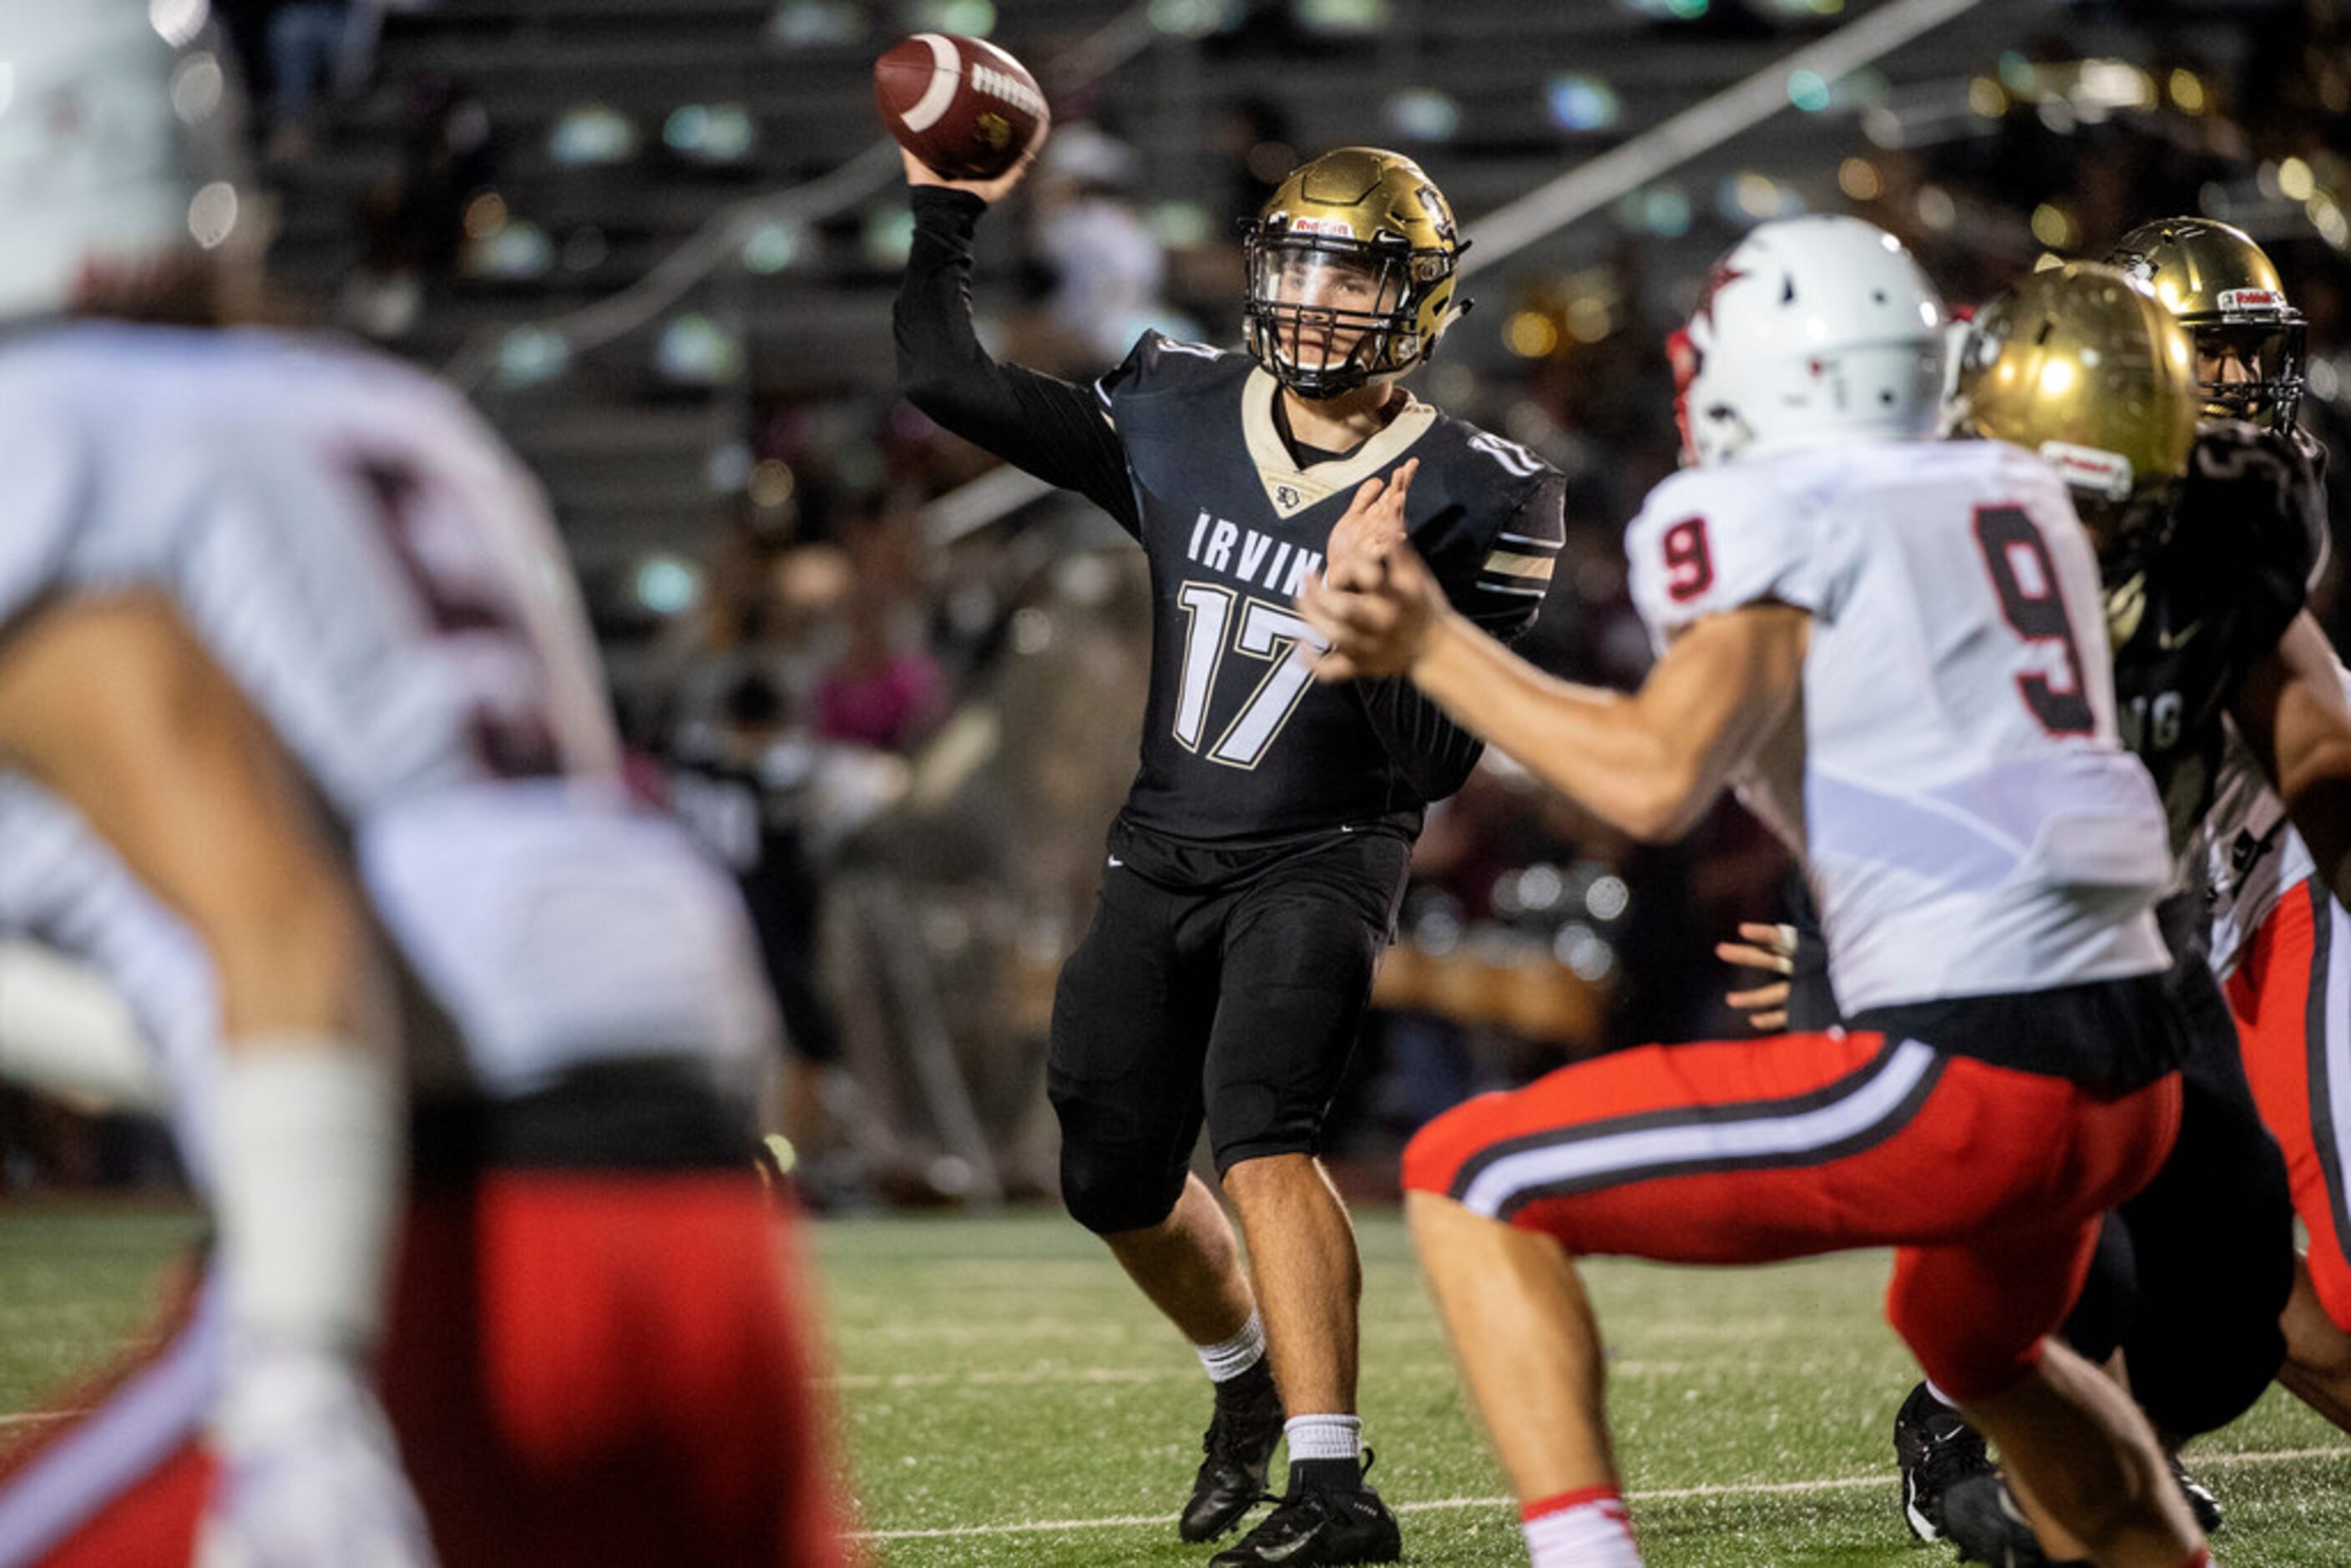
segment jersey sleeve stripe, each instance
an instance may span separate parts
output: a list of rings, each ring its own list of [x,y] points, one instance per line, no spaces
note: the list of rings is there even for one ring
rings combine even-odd
[[[1500,541],[1552,552],[1563,549],[1563,537],[1542,537],[1503,531],[1496,536]]]
[[[1553,575],[1556,560],[1552,558],[1496,549],[1488,555],[1481,568],[1481,572],[1519,579],[1547,580]]]
[[[1523,585],[1499,581],[1482,580],[1478,584],[1478,591],[1484,593],[1502,594],[1540,599],[1546,594],[1548,589],[1544,585],[1530,583]]]

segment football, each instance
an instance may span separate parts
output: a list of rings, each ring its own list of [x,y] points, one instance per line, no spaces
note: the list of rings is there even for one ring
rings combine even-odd
[[[987,40],[955,35],[922,32],[899,42],[877,60],[873,71],[874,98],[883,121],[895,140],[936,173],[954,180],[987,180],[1003,173],[1018,160],[1048,114],[1044,95],[1031,73],[1012,55]]]

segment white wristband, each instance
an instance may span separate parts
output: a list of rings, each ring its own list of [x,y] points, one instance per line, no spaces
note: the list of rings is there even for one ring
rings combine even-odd
[[[215,1207],[221,1274],[231,1331],[238,1343],[357,1355],[372,1349],[381,1326],[390,1256],[400,1213],[406,1160],[403,1096],[382,1054],[349,1040],[275,1034],[234,1041],[225,1052],[218,1081]]]
[[[0,942],[0,1076],[35,1090],[74,1099],[94,1098],[110,1109],[160,1111],[165,1093],[161,1073],[131,1011],[110,980],[87,966],[27,942]]]

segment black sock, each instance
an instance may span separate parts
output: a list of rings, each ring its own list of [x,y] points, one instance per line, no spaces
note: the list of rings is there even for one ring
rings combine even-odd
[[[1364,1485],[1364,1472],[1360,1460],[1348,1458],[1291,1460],[1289,1490],[1292,1496],[1308,1490],[1360,1490]]]
[[[1276,1396],[1269,1361],[1262,1357],[1243,1372],[1214,1385],[1216,1403],[1219,1408],[1239,1410],[1249,1409]]]

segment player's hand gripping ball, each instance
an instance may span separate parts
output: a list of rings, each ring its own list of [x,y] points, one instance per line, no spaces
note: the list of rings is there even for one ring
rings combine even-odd
[[[873,72],[875,100],[882,118],[896,141],[935,173],[952,181],[987,181],[1008,172],[1028,148],[1049,113],[1043,93],[1028,69],[1009,53],[984,39],[925,32],[901,41],[878,58]]]

